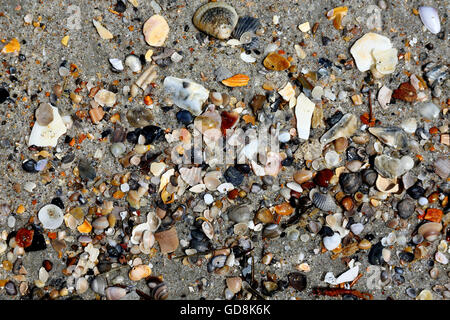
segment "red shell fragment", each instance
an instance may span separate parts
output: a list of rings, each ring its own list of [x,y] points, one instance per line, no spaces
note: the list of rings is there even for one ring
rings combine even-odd
[[[22,228],[18,230],[15,238],[16,242],[19,246],[24,248],[29,247],[32,243],[34,232],[34,230],[29,230],[25,228]]]

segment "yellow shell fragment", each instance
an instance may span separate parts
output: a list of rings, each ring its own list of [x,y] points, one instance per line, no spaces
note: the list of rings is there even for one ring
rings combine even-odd
[[[7,54],[8,53],[12,53],[21,51],[20,50],[20,44],[16,38],[13,38],[10,42],[3,47],[2,52],[3,53]]]
[[[68,46],[69,37],[68,35],[64,37],[63,37],[61,41],[61,42],[64,46]]]
[[[85,219],[82,225],[81,223],[81,225],[77,227],[77,230],[81,233],[87,233],[91,232],[92,228],[91,224],[86,220]]]
[[[281,71],[285,70],[290,67],[290,63],[286,58],[275,52],[270,52],[264,60],[263,63],[266,68],[270,70],[277,71]]]
[[[154,15],[148,19],[145,23],[143,27],[143,31],[145,40],[148,44],[152,46],[159,47],[163,46],[166,39],[167,39],[169,32],[169,26],[167,22],[163,16],[159,15]]]

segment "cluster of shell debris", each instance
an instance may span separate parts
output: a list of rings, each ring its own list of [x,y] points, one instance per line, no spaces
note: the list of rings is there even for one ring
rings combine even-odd
[[[44,99],[23,97],[12,80],[5,80],[0,89],[0,107],[5,110],[19,102],[31,104],[27,110],[32,128],[22,127],[25,146],[12,138],[22,153],[15,159],[24,183],[14,183],[15,199],[2,197],[0,254],[2,261],[0,287],[10,299],[59,299],[87,297],[101,299],[176,299],[174,292],[188,283],[166,283],[165,267],[154,262],[161,258],[165,265],[176,265],[180,274],[199,267],[205,275],[196,287],[208,290],[212,275],[221,279],[224,289],[218,299],[276,299],[285,291],[292,297],[313,298],[317,295],[367,299],[381,294],[379,289],[365,286],[370,266],[380,267],[380,288],[401,287],[406,297],[417,299],[449,299],[450,183],[448,63],[418,56],[425,48],[415,50],[424,35],[416,34],[406,40],[403,48],[393,39],[394,30],[360,27],[352,20],[356,9],[344,6],[325,10],[321,19],[314,23],[297,18],[303,41],[289,44],[281,40],[283,18],[276,14],[269,20],[242,14],[230,3],[214,1],[200,5],[191,18],[178,14],[196,28],[188,33],[200,47],[210,46],[230,48],[243,67],[241,72],[233,73],[224,65],[213,71],[218,91],[169,69],[171,64],[183,64],[189,53],[171,49],[172,27],[166,11],[155,1],[150,1],[155,15],[140,11],[138,0],[118,1],[107,12],[122,18],[146,15],[135,40],[145,39],[146,50],[135,49],[123,58],[118,55],[103,57],[114,76],[129,72],[125,80],[107,83],[98,79],[85,79],[76,62],[64,61],[56,71],[60,76]],[[445,42],[448,34],[435,7],[411,8],[411,16],[432,41]],[[2,50],[3,67],[12,78],[21,64],[33,62],[21,52],[28,44],[15,38],[6,40]],[[117,41],[113,26],[97,16],[87,28],[102,43]],[[348,49],[326,57],[310,49],[309,44],[319,41],[324,48],[331,41],[343,41]],[[405,282],[405,276],[414,279],[413,265],[426,266],[430,285],[422,288]],[[313,268],[313,259],[322,257],[343,262],[346,272]],[[26,257],[34,252],[52,252],[34,273],[26,267]],[[278,137],[275,151],[245,134],[249,130]],[[44,29],[39,19],[24,13],[24,28]],[[35,198],[27,204],[24,198],[43,188],[51,190],[49,198]],[[356,90],[335,90],[344,79],[359,82]],[[226,151],[241,146],[234,163],[225,163]],[[157,124],[160,114],[167,114],[171,125]],[[65,35],[60,45],[67,48],[75,35]],[[378,10],[395,10],[391,5],[379,0]],[[83,142],[96,145],[92,152],[83,153]],[[338,40],[326,36],[331,29],[340,31]],[[98,173],[102,163],[112,159],[106,172]],[[302,67],[309,60],[317,62],[317,69]],[[251,99],[242,99],[237,92],[250,92]],[[64,113],[61,104],[71,104],[71,112]],[[206,73],[211,61],[201,59]],[[321,278],[311,286],[312,273]],[[277,243],[284,249],[276,251],[270,244]],[[260,77],[257,90],[250,85]],[[194,144],[200,136],[202,143],[199,149]],[[299,249],[295,257],[289,251]]]

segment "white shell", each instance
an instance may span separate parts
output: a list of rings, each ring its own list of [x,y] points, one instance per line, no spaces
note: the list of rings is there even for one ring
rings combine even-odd
[[[202,169],[199,167],[195,167],[191,168],[181,168],[179,169],[181,178],[188,184],[191,186],[193,186],[200,183],[201,181],[201,177]]]
[[[373,50],[372,55],[375,60],[375,67],[378,72],[384,75],[392,73],[395,71],[395,66],[397,65],[398,61],[397,53],[397,49],[393,48],[385,50]]]
[[[29,138],[28,144],[29,146],[34,145],[40,147],[55,147],[57,144],[58,138],[65,133],[66,133],[67,129],[59,113],[57,108],[52,106],[53,112],[53,120],[46,126],[39,125],[36,121]]]
[[[332,272],[328,272],[325,276],[324,282],[334,285],[337,285],[343,283],[352,281],[358,276],[359,270],[359,266],[354,266],[356,267],[351,268],[342,274],[337,278],[335,278]]]
[[[161,219],[153,212],[149,212],[147,215],[147,223],[149,226],[149,230],[152,232],[156,231],[159,227],[161,223]]]
[[[431,33],[436,34],[440,32],[441,28],[438,12],[435,8],[426,6],[421,6],[423,7],[419,7],[419,14],[422,21],[425,26]]]
[[[358,70],[362,72],[367,71],[375,64],[375,60],[372,54],[374,50],[381,51],[387,50],[392,48],[390,39],[384,36],[379,35],[375,33],[367,33],[355,42],[350,51],[355,60]]]
[[[284,88],[278,91],[278,92],[282,97],[285,101],[290,101],[291,98],[295,96],[295,90],[290,82],[288,82]]]
[[[209,95],[209,91],[201,85],[196,83],[189,79],[182,79],[169,76],[165,78],[164,83],[164,87],[165,91],[169,93],[174,103],[180,108],[188,110],[196,116],[200,115],[202,112],[202,106],[204,102],[208,99]]]
[[[122,71],[124,68],[123,64],[121,60],[116,58],[110,58],[109,61],[113,67],[115,69],[119,71]]]
[[[310,131],[312,114],[315,108],[315,104],[311,101],[302,93],[297,97],[297,103],[295,109],[295,115],[297,123],[297,133],[299,138],[308,140]]]
[[[387,87],[386,86],[382,86],[379,91],[378,94],[377,99],[380,104],[383,108],[383,109],[387,109],[387,104],[389,104],[391,100],[392,93],[393,91]]]
[[[205,184],[198,184],[194,186],[189,189],[189,191],[190,191],[194,193],[200,193],[206,190],[206,188]]]
[[[132,237],[130,238],[130,242],[133,244],[139,244],[145,231],[150,230],[150,227],[148,223],[143,223],[134,227],[132,231]]]
[[[256,58],[251,55],[247,54],[244,52],[242,52],[240,56],[240,57],[243,61],[248,63],[252,63],[256,61]]]
[[[52,204],[48,204],[40,209],[38,216],[39,219],[45,229],[55,229],[59,227],[63,222],[64,221],[63,212],[58,206]]]
[[[89,284],[85,277],[81,277],[77,280],[76,284],[76,288],[77,294],[81,294],[85,292],[86,292],[89,287]]]
[[[142,69],[142,64],[140,60],[137,56],[133,55],[128,55],[125,59],[125,65],[130,68],[131,71],[134,72],[140,72]]]
[[[202,229],[204,233],[208,238],[212,240],[214,236],[214,229],[212,224],[208,221],[204,221],[202,224]]]
[[[331,236],[327,236],[323,238],[323,243],[326,249],[330,251],[336,249],[339,245],[341,242],[341,238],[339,234],[340,233],[335,233]]]

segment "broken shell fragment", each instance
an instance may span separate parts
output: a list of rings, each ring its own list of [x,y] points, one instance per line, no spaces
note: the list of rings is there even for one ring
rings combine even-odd
[[[165,254],[166,253],[174,252],[177,248],[179,244],[179,241],[177,233],[175,227],[171,227],[171,228],[165,231],[163,231],[155,233],[155,238],[158,242],[161,249],[161,253]]]
[[[373,52],[377,52],[377,56],[380,57],[384,56],[383,52],[392,48],[392,45],[390,39],[384,36],[374,33],[367,33],[355,42],[350,51],[355,60],[358,70],[362,72],[370,70],[372,66],[376,64],[377,62],[373,55]],[[382,59],[380,63],[384,66],[384,59],[388,58],[390,60],[392,53],[386,55],[386,57]],[[390,70],[388,67],[387,70]],[[388,65],[390,67],[389,62]]]
[[[321,193],[316,190],[315,190],[310,193],[310,198],[316,207],[324,211],[330,211],[335,212],[337,208],[337,206],[333,198],[330,194],[325,194]]]
[[[144,24],[143,29],[143,33],[146,41],[150,46],[159,47],[163,46],[166,39],[167,39],[169,32],[169,26],[167,22],[163,16],[159,15],[154,15],[148,19]]]
[[[107,106],[112,107],[116,102],[116,94],[107,90],[103,89],[100,89],[96,94],[94,97],[94,99],[99,105],[103,106]]]
[[[264,66],[269,70],[276,71],[282,71],[287,69],[290,67],[290,63],[286,58],[279,54],[275,52],[270,52],[266,57],[263,62]]]
[[[323,146],[341,137],[349,138],[355,133],[357,129],[358,121],[355,115],[350,113],[347,113],[329,130],[321,137],[319,141]]]
[[[408,147],[408,138],[405,132],[401,128],[395,127],[373,127],[368,129],[369,132],[375,136],[382,142],[385,144],[398,150],[406,150]]]
[[[343,6],[341,7],[337,7],[328,11],[326,15],[328,20],[333,20],[333,26],[338,30],[339,30],[343,29],[342,22],[342,21],[344,17],[347,13],[348,11],[348,7]]]
[[[398,62],[397,51],[397,49],[393,48],[386,50],[373,50],[372,55],[375,60],[375,70],[384,75],[393,73]]]
[[[45,229],[55,229],[57,228],[63,223],[64,219],[64,215],[62,209],[57,206],[53,204],[48,204],[43,207],[39,210],[38,217],[40,221]]]
[[[125,288],[117,287],[108,287],[105,291],[105,293],[107,300],[119,300],[124,297],[127,293],[127,291]]]
[[[440,32],[441,28],[438,12],[435,8],[426,6],[421,6],[423,7],[419,7],[419,14],[422,22],[425,26],[431,33],[436,34]]]
[[[102,39],[107,40],[111,39],[114,37],[112,33],[103,26],[100,22],[96,20],[92,20],[93,23],[98,33]]]
[[[228,39],[238,22],[238,16],[235,9],[231,6],[223,2],[219,1],[217,2],[210,2],[198,8],[193,17],[193,24],[200,30],[218,39]]]
[[[29,138],[28,144],[29,146],[34,145],[40,147],[55,147],[57,144],[58,138],[65,133],[66,133],[67,129],[65,124],[58,111],[56,107],[51,106],[53,113],[53,120],[46,125],[40,125],[37,121],[34,125]]]
[[[248,34],[253,35],[261,26],[259,19],[249,16],[245,16],[243,17],[239,17],[239,19],[234,29],[232,34],[235,39],[239,39],[241,43],[245,43],[241,41],[243,34]]]
[[[414,162],[411,158],[406,156],[401,159],[394,158],[386,155],[380,155],[375,158],[374,164],[376,171],[384,177],[387,178],[393,178],[401,176],[408,171],[414,166]]]
[[[147,265],[142,264],[140,265],[134,266],[129,272],[128,277],[129,275],[130,280],[134,281],[138,281],[142,279],[146,278],[151,275],[152,271],[150,267]]]
[[[386,106],[390,103],[392,95],[392,90],[385,86],[382,86],[379,91],[378,94],[377,99],[380,104],[383,108],[383,109],[387,109],[388,106]]]
[[[310,100],[302,93],[297,97],[297,103],[295,109],[295,115],[297,123],[297,133],[299,138],[307,140],[309,138],[311,123],[311,119],[315,108],[315,104]]]
[[[202,107],[204,103],[209,97],[209,91],[199,84],[196,83],[189,79],[182,79],[169,76],[165,78],[164,83],[164,88],[167,93],[170,94],[173,101],[177,106],[181,108],[189,111],[193,114],[197,116],[201,114],[203,109]]]

